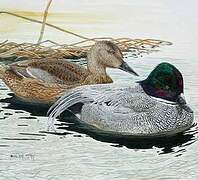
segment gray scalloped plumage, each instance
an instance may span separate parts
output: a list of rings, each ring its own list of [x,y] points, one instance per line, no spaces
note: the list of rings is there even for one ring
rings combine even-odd
[[[102,130],[111,132],[118,133],[125,135],[146,136],[153,136],[172,135],[184,131],[188,129],[192,126],[193,120],[193,112],[188,110],[188,108],[183,107],[173,102],[168,101],[164,101],[161,99],[154,98],[146,94],[141,86],[142,85],[137,84],[133,87],[125,86],[119,86],[119,87],[115,84],[103,84],[99,85],[90,85],[79,87],[68,92],[63,96],[50,108],[49,121],[53,124],[54,119],[71,106],[75,104],[80,102],[84,103],[83,108],[82,106],[80,121],[95,127]]]

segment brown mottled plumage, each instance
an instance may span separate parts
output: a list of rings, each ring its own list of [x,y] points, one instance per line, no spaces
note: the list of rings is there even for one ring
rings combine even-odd
[[[54,102],[56,99],[62,95],[62,93],[68,89],[73,88],[77,86],[89,84],[93,84],[112,83],[112,79],[107,75],[106,70],[107,67],[115,68],[119,68],[125,71],[135,74],[135,73],[122,59],[122,54],[120,50],[116,45],[111,42],[107,41],[100,41],[93,45],[88,53],[87,60],[87,69],[75,63],[69,62],[64,59],[35,59],[11,64],[8,69],[0,69],[0,77],[11,90],[21,99],[29,102],[50,103]]]

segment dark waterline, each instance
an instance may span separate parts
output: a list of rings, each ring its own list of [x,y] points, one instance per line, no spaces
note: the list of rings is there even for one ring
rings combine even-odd
[[[111,146],[120,148],[122,147],[126,147],[130,149],[151,149],[154,147],[161,148],[161,151],[159,151],[159,154],[173,153],[176,152],[173,148],[178,147],[183,148],[180,155],[187,150],[185,150],[186,145],[187,146],[194,143],[196,141],[195,136],[198,132],[198,128],[195,123],[192,128],[186,132],[177,134],[177,135],[169,137],[160,137],[156,138],[146,137],[122,136],[122,135],[106,133],[92,127],[79,123],[78,119],[73,114],[68,111],[62,114],[58,121],[59,123],[55,124],[57,132],[40,131],[41,134],[33,134],[23,133],[19,132],[19,134],[37,136],[45,136],[48,134],[52,134],[61,136],[71,134],[75,134],[75,132],[85,134],[94,139],[101,142],[110,143]],[[19,117],[19,119],[38,119],[34,116],[46,116],[48,110],[51,105],[41,105],[25,103],[20,101],[15,97],[13,93],[9,93],[10,98],[1,99],[0,102],[7,103],[8,105],[2,108],[4,109],[23,110],[29,112],[33,117]],[[21,139],[19,138],[1,138],[8,140],[39,140],[41,139],[33,138]],[[58,129],[65,130],[65,132],[58,133]],[[6,112],[4,115],[8,115]],[[80,135],[75,137],[81,137]],[[178,156],[178,154],[175,155]]]

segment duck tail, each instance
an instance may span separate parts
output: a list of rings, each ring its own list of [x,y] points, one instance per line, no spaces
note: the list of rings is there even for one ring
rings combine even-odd
[[[0,65],[0,79],[3,79],[6,69],[6,67],[2,65]]]
[[[83,94],[83,90],[82,92],[80,87],[73,90],[68,91],[53,104],[48,111],[47,115],[49,116],[48,123],[48,130],[52,129],[50,128],[54,129],[53,126],[55,120],[59,115],[70,107],[78,103],[84,103],[92,101],[92,100],[87,97],[84,97]]]

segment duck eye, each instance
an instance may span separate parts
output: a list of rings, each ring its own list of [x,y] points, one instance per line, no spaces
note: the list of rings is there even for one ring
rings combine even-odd
[[[113,50],[107,50],[107,52],[111,54],[115,54],[115,51]]]

